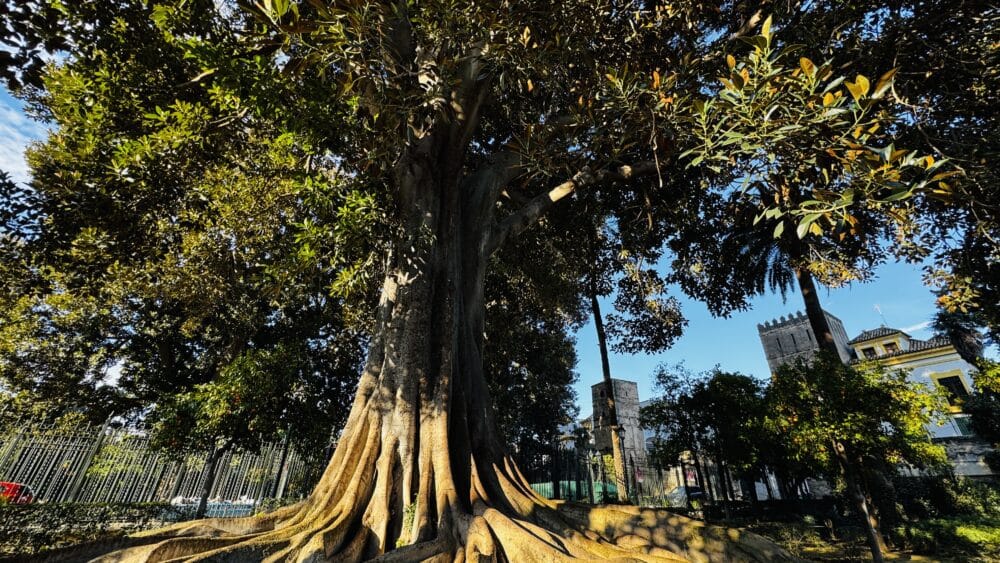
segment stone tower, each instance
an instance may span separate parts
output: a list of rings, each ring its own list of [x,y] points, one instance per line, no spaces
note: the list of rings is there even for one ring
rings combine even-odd
[[[758,331],[769,367],[773,374],[781,364],[792,362],[799,358],[811,359],[820,348],[807,316],[802,312],[798,312],[787,318],[785,316],[757,325]],[[824,312],[842,361],[847,362],[852,358],[847,335],[841,320],[828,312]]]
[[[644,465],[646,460],[644,433],[639,423],[639,401],[637,384],[631,381],[612,379],[612,384],[623,445],[623,454],[630,467],[633,463]],[[596,448],[601,451],[611,453],[611,436],[608,410],[604,382],[592,385],[593,417],[593,434]]]

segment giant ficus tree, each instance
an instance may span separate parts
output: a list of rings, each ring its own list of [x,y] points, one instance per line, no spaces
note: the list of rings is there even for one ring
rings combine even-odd
[[[699,151],[711,134],[691,135],[692,123],[707,123],[709,99],[721,95],[705,82],[716,71],[729,36],[748,35],[759,17],[696,2],[673,5],[626,1],[537,3],[481,2],[291,2],[281,0],[215,9],[205,4],[163,3],[151,10],[160,32],[168,33],[177,21],[224,19],[247,24],[237,34],[245,48],[215,50],[216,30],[170,34],[176,43],[190,47],[187,62],[198,65],[185,84],[225,87],[234,66],[250,60],[249,79],[281,69],[284,110],[300,115],[288,125],[310,133],[301,142],[317,143],[317,161],[342,193],[363,197],[378,212],[360,236],[369,252],[299,252],[306,262],[328,256],[337,275],[332,288],[346,299],[373,278],[382,278],[370,321],[368,356],[348,420],[323,478],[306,502],[257,518],[184,524],[132,539],[144,545],[114,556],[139,559],[206,558],[293,560],[547,560],[613,558],[672,560],[681,552],[746,560],[780,560],[788,554],[751,534],[723,532],[656,511],[631,508],[581,508],[549,501],[533,493],[499,439],[483,362],[487,274],[497,252],[530,229],[564,225],[541,243],[565,256],[577,257],[581,209],[572,202],[599,195],[612,204],[585,225],[609,223],[624,244],[638,225],[659,237],[677,216],[662,212],[675,181],[693,177],[700,192],[731,189],[707,176],[725,173],[726,162],[695,155],[684,170],[678,145]],[[820,125],[804,136],[841,159],[885,152],[839,143],[853,129],[835,112],[819,112]],[[177,149],[213,146],[200,140],[219,128],[232,134],[251,133],[241,96],[223,98],[219,116],[204,116],[209,126],[199,134],[175,140]],[[114,161],[122,182],[138,173],[153,180],[185,162],[166,149],[163,160]],[[203,123],[180,102],[141,113],[164,136],[178,124]],[[855,195],[873,201],[886,197],[883,182],[901,163],[890,150],[868,183],[860,182]],[[858,82],[828,85],[841,105]],[[758,112],[736,125],[753,132],[767,114]],[[640,295],[648,293],[649,280],[638,271],[631,287]],[[845,207],[818,201],[823,216],[837,217]],[[771,35],[765,24],[755,55],[761,58]],[[302,239],[325,236],[302,221]],[[792,114],[804,109],[776,99],[774,106]],[[814,224],[800,208],[787,213]],[[341,227],[351,232],[348,212]]]
[[[223,536],[169,539],[133,553],[152,557],[209,554],[248,558],[356,560],[386,554],[389,559],[447,558],[528,560],[627,556],[656,560],[675,558],[665,541],[649,538],[641,550],[614,545],[631,521],[659,515],[616,510],[567,511],[533,493],[498,439],[483,363],[486,272],[495,251],[567,203],[574,191],[624,188],[659,169],[642,127],[650,112],[663,111],[657,96],[643,94],[653,70],[682,54],[658,37],[685,35],[691,13],[646,12],[631,4],[570,2],[546,7],[501,3],[310,3],[295,5],[280,2],[257,7],[266,41],[279,42],[284,56],[277,59],[293,82],[318,74],[345,112],[330,133],[331,162],[341,183],[370,189],[388,210],[387,256],[360,268],[384,273],[366,364],[353,407],[325,475],[307,502],[258,519],[198,524],[154,533],[149,537],[190,534],[197,527]],[[749,535],[723,541],[706,530],[709,545],[753,558],[783,557],[782,552]],[[662,522],[683,542],[699,533],[699,525]],[[596,541],[582,532],[598,523],[610,542]],[[623,59],[646,68],[640,76],[623,72]],[[631,81],[642,75],[644,87],[626,86],[621,76]]]

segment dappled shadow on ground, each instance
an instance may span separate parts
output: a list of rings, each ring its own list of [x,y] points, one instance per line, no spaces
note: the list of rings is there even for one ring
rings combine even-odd
[[[762,562],[767,561],[782,562],[805,561],[794,556],[770,540],[742,529],[716,526],[682,516],[663,509],[649,509],[622,505],[592,506],[573,503],[564,503],[558,508],[561,514],[576,525],[597,532],[606,540],[623,546],[628,545],[638,549],[663,549],[679,554],[694,562]]]

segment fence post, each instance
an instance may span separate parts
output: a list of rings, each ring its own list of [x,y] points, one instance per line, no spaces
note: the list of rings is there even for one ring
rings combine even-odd
[[[287,460],[290,447],[290,443],[287,432],[283,440],[281,457],[280,457],[278,474],[274,484],[271,497],[275,499],[281,499],[283,495],[287,479]]]
[[[89,468],[94,458],[103,444],[104,439],[111,417],[110,415],[101,428],[99,434],[94,444],[81,464],[78,474],[74,478],[74,482],[66,499],[70,502],[76,502]]]
[[[10,435],[11,439],[5,446],[0,455],[0,469],[5,469],[7,464],[8,459],[16,448],[21,439],[22,434],[18,426],[16,431],[12,425]]]

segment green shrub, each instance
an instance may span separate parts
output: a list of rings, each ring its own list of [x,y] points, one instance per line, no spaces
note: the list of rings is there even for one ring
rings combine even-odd
[[[943,476],[930,477],[900,477],[894,480],[896,499],[907,517],[918,519],[955,517],[964,516],[987,517],[1000,517],[1000,487],[998,483]]]
[[[893,532],[896,540],[903,540],[915,553],[929,555],[940,555],[952,557],[961,556],[970,560],[995,561],[1000,557],[1000,518],[967,516],[963,517],[930,519],[914,522],[895,528]]]
[[[26,505],[0,504],[0,557],[34,554],[43,551],[94,540],[126,534],[187,518],[188,514],[166,503],[104,504],[76,503],[40,503]]]

